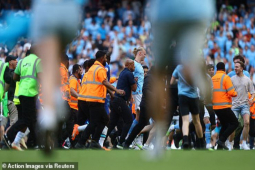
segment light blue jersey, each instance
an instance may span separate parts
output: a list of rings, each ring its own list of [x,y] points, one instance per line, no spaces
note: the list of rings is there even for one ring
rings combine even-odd
[[[228,73],[228,75],[230,78],[236,75],[236,72],[234,71],[232,71]],[[244,70],[243,69],[243,74],[249,78],[250,78],[250,75],[248,71]]]
[[[135,71],[133,73],[135,78],[137,77],[138,79],[137,84],[137,88],[136,92],[132,92],[133,95],[138,94],[142,94],[142,91],[144,79],[144,71],[142,65],[136,61],[134,61],[135,67]]]
[[[177,79],[178,79],[178,95],[182,95],[186,96],[190,98],[198,98],[198,96],[197,87],[195,86],[191,86],[193,85],[188,84],[183,75],[183,67],[182,65],[178,65],[174,71],[172,76]]]

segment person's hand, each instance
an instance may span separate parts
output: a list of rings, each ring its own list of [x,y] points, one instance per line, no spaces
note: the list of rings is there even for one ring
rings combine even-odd
[[[135,79],[135,82],[138,82],[138,77],[133,78]]]
[[[117,89],[116,93],[121,95],[124,96],[125,95],[125,91],[123,90]]]
[[[254,103],[253,100],[254,99],[249,99],[249,101],[248,101],[250,106]]]

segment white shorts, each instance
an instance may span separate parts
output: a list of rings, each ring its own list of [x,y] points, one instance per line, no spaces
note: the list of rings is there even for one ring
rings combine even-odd
[[[204,107],[204,118],[208,117],[209,119],[210,116],[208,110],[207,111],[206,107]]]
[[[133,98],[135,103],[135,110],[140,110],[140,105],[142,97],[142,94],[135,94],[134,96],[133,94]]]

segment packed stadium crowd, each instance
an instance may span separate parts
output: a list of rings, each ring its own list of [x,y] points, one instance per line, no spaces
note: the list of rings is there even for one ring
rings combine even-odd
[[[60,90],[67,114],[60,118],[57,132],[50,134],[50,140],[43,137],[40,141],[40,124],[37,120],[37,110],[44,110],[43,94],[40,90],[41,60],[34,50],[32,41],[29,36],[20,38],[13,49],[6,44],[1,44],[0,51],[0,64],[1,130],[1,147],[13,149],[20,151],[27,148],[36,149],[44,148],[44,140],[50,143],[50,148],[69,149],[83,149],[87,148],[108,150],[112,148],[125,149],[152,150],[154,147],[156,130],[154,117],[149,114],[148,107],[150,103],[149,96],[151,96],[155,56],[152,51],[153,39],[151,22],[146,14],[151,9],[150,2],[138,1],[122,1],[115,3],[98,3],[90,0],[85,7],[83,18],[76,36],[67,46],[65,51],[61,56],[60,70],[61,80]],[[249,150],[254,148],[255,126],[255,100],[254,96],[255,70],[255,46],[254,7],[245,5],[235,6],[222,5],[205,33],[205,44],[200,50],[201,60],[205,60],[207,80],[210,85],[209,91],[211,95],[205,96],[194,84],[190,84],[189,79],[185,73],[186,68],[181,65],[177,65],[169,79],[165,78],[166,90],[170,95],[170,105],[169,122],[165,125],[162,147],[180,149],[222,149],[226,150],[239,149]],[[12,10],[13,17],[24,16],[33,16],[29,6],[24,5],[26,9],[14,11],[10,1],[0,3],[6,8],[0,12],[4,16]],[[0,22],[0,29],[8,29],[8,22],[3,19]],[[178,41],[173,45],[178,47]]]

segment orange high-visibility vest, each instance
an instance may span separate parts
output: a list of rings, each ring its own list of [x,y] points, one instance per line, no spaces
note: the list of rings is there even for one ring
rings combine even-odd
[[[85,96],[86,88],[86,83],[87,73],[85,73],[82,80],[81,87],[79,94],[78,100],[81,100],[86,101],[86,99],[81,96]]]
[[[70,100],[70,88],[68,78],[69,77],[68,70],[65,66],[65,65],[61,63],[60,69],[61,81],[61,85],[60,89],[62,93],[62,97],[64,101],[65,100],[69,102]]]
[[[96,61],[91,67],[89,70],[86,75],[86,82],[85,80],[86,85],[85,92],[81,92],[79,96],[79,100],[84,100],[90,102],[94,102],[105,103],[105,101],[107,89],[102,83],[103,81],[107,79],[107,72],[103,65],[100,62]]]
[[[69,80],[70,88],[72,88],[79,94],[81,86],[80,87],[80,83],[78,79],[73,75],[71,76],[70,76]],[[72,109],[78,110],[78,99],[72,96],[71,97],[69,104]]]
[[[217,71],[215,75],[212,77],[213,87],[213,102],[212,100],[213,105],[213,109],[218,110],[216,109],[220,109],[231,108],[232,104],[232,97],[236,97],[237,96],[237,92],[235,90],[231,80],[229,76],[223,71]]]
[[[251,118],[254,119],[255,119],[255,99],[254,97],[252,105],[250,107]],[[250,99],[252,96],[248,91],[248,98]]]
[[[40,84],[39,91],[38,98],[41,104],[43,105],[43,103],[42,96],[43,98],[42,90],[42,86]]]

